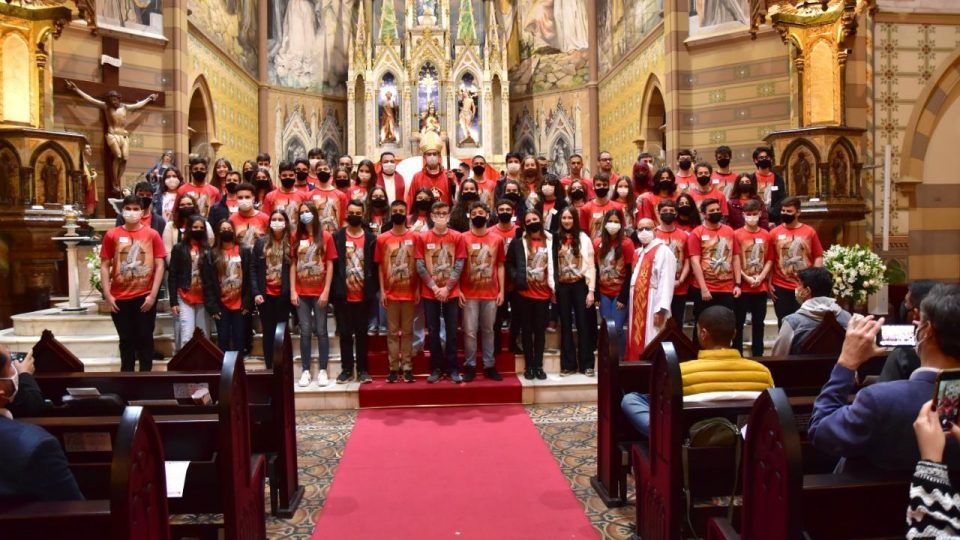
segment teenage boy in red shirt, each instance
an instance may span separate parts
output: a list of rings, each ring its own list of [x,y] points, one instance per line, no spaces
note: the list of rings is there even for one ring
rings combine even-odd
[[[184,194],[191,194],[196,198],[198,210],[205,218],[208,216],[210,208],[220,200],[221,196],[221,191],[216,187],[206,182],[208,162],[206,158],[195,157],[190,159],[189,165],[190,169],[190,179],[178,188],[177,193],[178,197]]]
[[[468,383],[476,377],[477,332],[479,328],[483,343],[483,365],[486,378],[500,381],[503,377],[496,371],[494,354],[495,338],[495,324],[497,307],[503,304],[505,276],[505,254],[503,236],[487,228],[490,217],[489,207],[478,201],[470,205],[470,230],[462,234],[462,240],[465,250],[465,266],[461,275],[460,290],[460,305],[463,310],[463,318],[465,365],[463,380]]]
[[[237,242],[243,247],[252,249],[257,239],[265,235],[269,225],[269,215],[254,209],[255,187],[247,183],[241,183],[237,189],[237,205],[238,211],[230,216],[229,220],[234,226]]]
[[[741,250],[734,262],[740,269],[742,289],[740,297],[735,300],[735,309],[737,334],[734,339],[733,346],[737,351],[742,352],[743,342],[743,332],[747,312],[751,313],[752,327],[752,346],[751,355],[755,358],[764,355],[764,322],[767,306],[767,280],[773,264],[773,251],[771,247],[771,237],[769,232],[759,227],[761,205],[758,200],[752,199],[745,202],[743,207],[745,226],[735,231],[735,239]]]
[[[687,246],[694,278],[693,286],[690,290],[694,303],[694,319],[698,319],[703,310],[713,305],[721,305],[733,311],[735,307],[734,299],[740,296],[741,286],[739,269],[734,263],[734,259],[739,253],[739,245],[735,242],[734,231],[728,226],[721,223],[722,219],[719,200],[707,199],[701,205],[701,210],[706,217],[704,224],[695,228],[688,238]],[[695,330],[694,337],[698,336]]]
[[[657,203],[658,220],[659,224],[655,230],[655,236],[671,249],[677,261],[673,300],[671,304],[671,315],[679,327],[683,327],[685,315],[685,308],[688,297],[690,277],[690,263],[687,245],[689,233],[677,227],[676,221],[678,217],[677,204],[674,200],[665,198]]]
[[[387,313],[388,333],[387,342],[390,368],[387,383],[395,383],[400,379],[399,370],[402,366],[404,382],[411,383],[415,381],[412,369],[412,352],[413,322],[416,310],[416,305],[420,299],[419,285],[415,262],[416,244],[419,236],[407,227],[407,204],[402,201],[394,201],[390,207],[390,216],[392,228],[378,237],[375,255],[375,260],[380,270],[379,275],[381,295],[381,302]]]
[[[811,226],[800,223],[801,209],[801,200],[796,197],[788,197],[782,200],[781,213],[782,223],[770,231],[774,262],[769,293],[772,298],[779,325],[785,317],[797,311],[801,304],[796,300],[795,291],[799,284],[798,272],[806,268],[823,266],[823,249],[816,231]]]
[[[600,238],[602,234],[602,226],[603,216],[609,209],[618,209],[623,210],[623,203],[609,200],[609,194],[611,182],[610,176],[606,173],[600,172],[593,178],[593,188],[596,195],[595,199],[583,205],[579,210],[581,229],[592,239]]]

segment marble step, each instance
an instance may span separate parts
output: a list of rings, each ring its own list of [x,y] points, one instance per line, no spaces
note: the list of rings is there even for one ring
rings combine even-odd
[[[89,304],[86,312],[78,313],[67,313],[55,308],[16,315],[12,316],[13,326],[13,333],[18,336],[40,336],[44,330],[50,329],[58,339],[62,336],[79,336],[108,335],[116,337],[116,331],[111,315],[97,313],[95,305]],[[170,313],[158,313],[155,331],[155,335],[172,334],[173,318]]]

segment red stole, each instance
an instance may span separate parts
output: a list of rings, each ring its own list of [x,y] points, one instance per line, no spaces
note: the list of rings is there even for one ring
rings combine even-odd
[[[656,253],[663,244],[658,244],[644,254],[639,266],[637,278],[634,284],[632,299],[632,315],[628,332],[627,353],[623,360],[638,361],[645,346],[645,333],[647,325],[646,321],[649,296],[649,288],[653,265]]]
[[[393,179],[395,184],[395,193],[394,200],[398,200],[405,201],[405,180],[399,172],[395,172]],[[382,173],[378,175],[377,181],[377,185],[381,187],[386,187]]]

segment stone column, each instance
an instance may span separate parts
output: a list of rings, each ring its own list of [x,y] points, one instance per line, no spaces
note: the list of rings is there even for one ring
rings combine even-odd
[[[356,103],[356,98],[355,77],[348,82],[347,109],[347,153],[352,156],[356,154],[356,123],[357,121],[355,113]]]
[[[592,163],[598,158],[600,150],[599,133],[599,91],[598,87],[599,71],[598,48],[598,21],[597,2],[587,1],[588,39],[588,57],[589,77],[586,85],[587,91],[587,103],[588,115],[590,119],[588,135],[589,141],[589,153],[585,162]]]
[[[258,4],[258,16],[260,23],[257,30],[258,52],[258,118],[259,130],[258,143],[260,151],[266,150],[270,145],[268,123],[269,125],[269,114],[268,105],[269,101],[268,76],[268,57],[267,53],[268,45],[268,16],[269,2],[261,0]],[[274,129],[279,130],[283,127],[277,125]],[[279,160],[279,156],[275,159]]]

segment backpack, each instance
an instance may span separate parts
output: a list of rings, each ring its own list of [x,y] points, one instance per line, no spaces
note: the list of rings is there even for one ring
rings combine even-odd
[[[727,419],[722,417],[715,417],[702,420],[692,425],[682,446],[682,461],[683,489],[686,505],[686,519],[691,535],[698,538],[692,522],[692,513],[693,499],[690,487],[689,452],[691,448],[730,447],[735,448],[735,455],[733,488],[727,508],[727,519],[732,522],[734,506],[734,498],[737,491],[743,439],[737,426]]]

